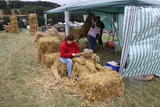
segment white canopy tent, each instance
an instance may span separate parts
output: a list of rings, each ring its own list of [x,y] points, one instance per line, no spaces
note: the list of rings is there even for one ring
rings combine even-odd
[[[66,30],[66,34],[68,34],[68,30],[67,32],[68,27],[67,23],[69,20],[69,12],[74,12],[81,13],[86,11],[91,10],[95,12],[111,13],[116,14],[122,14],[124,15],[123,22],[118,26],[122,27],[123,31],[121,38],[123,43],[123,47],[121,59],[121,66],[120,64],[121,72],[122,76],[126,76],[127,77],[144,75],[153,74],[159,76],[160,76],[160,66],[159,68],[160,60],[159,54],[160,50],[159,44],[160,36],[160,28],[158,23],[160,23],[159,18],[160,20],[160,1],[158,0],[106,0],[92,1],[93,0],[85,2],[78,3],[62,6],[58,8],[50,10],[45,12],[45,14],[49,14],[57,12],[65,12]]]

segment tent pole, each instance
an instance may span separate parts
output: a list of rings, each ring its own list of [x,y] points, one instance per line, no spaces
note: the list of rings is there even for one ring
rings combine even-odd
[[[69,35],[69,16],[70,18],[69,11],[67,10],[65,10],[65,34],[66,36]]]
[[[48,29],[47,26],[47,14],[44,14],[45,24],[46,29]]]

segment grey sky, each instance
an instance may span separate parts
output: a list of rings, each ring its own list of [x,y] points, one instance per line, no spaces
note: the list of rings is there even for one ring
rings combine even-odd
[[[39,0],[42,1],[47,1],[57,3],[63,5],[63,4],[67,4],[80,1],[89,1],[87,0]],[[23,1],[38,1],[36,0],[20,0]]]

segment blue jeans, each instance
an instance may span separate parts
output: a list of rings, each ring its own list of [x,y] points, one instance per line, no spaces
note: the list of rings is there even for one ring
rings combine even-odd
[[[87,37],[88,41],[88,45],[89,49],[93,50],[93,52],[96,52],[97,51],[96,44],[96,38],[92,37],[94,36],[88,35]]]
[[[72,74],[73,62],[71,58],[65,58],[61,57],[60,60],[62,62],[67,65],[67,73],[68,77],[71,77]]]

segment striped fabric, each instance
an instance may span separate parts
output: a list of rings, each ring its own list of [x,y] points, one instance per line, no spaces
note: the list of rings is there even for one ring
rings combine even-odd
[[[122,51],[121,64],[121,72],[122,76],[127,77],[138,76],[152,74],[159,76],[160,76],[160,8],[153,8],[149,7],[145,8],[146,7],[126,6],[128,7],[125,7],[124,21],[123,34],[124,42],[123,40],[124,46]]]
[[[118,14],[118,37],[120,42],[120,46],[123,46],[123,33],[122,35],[123,31],[122,33],[123,29],[123,24],[124,14]]]

